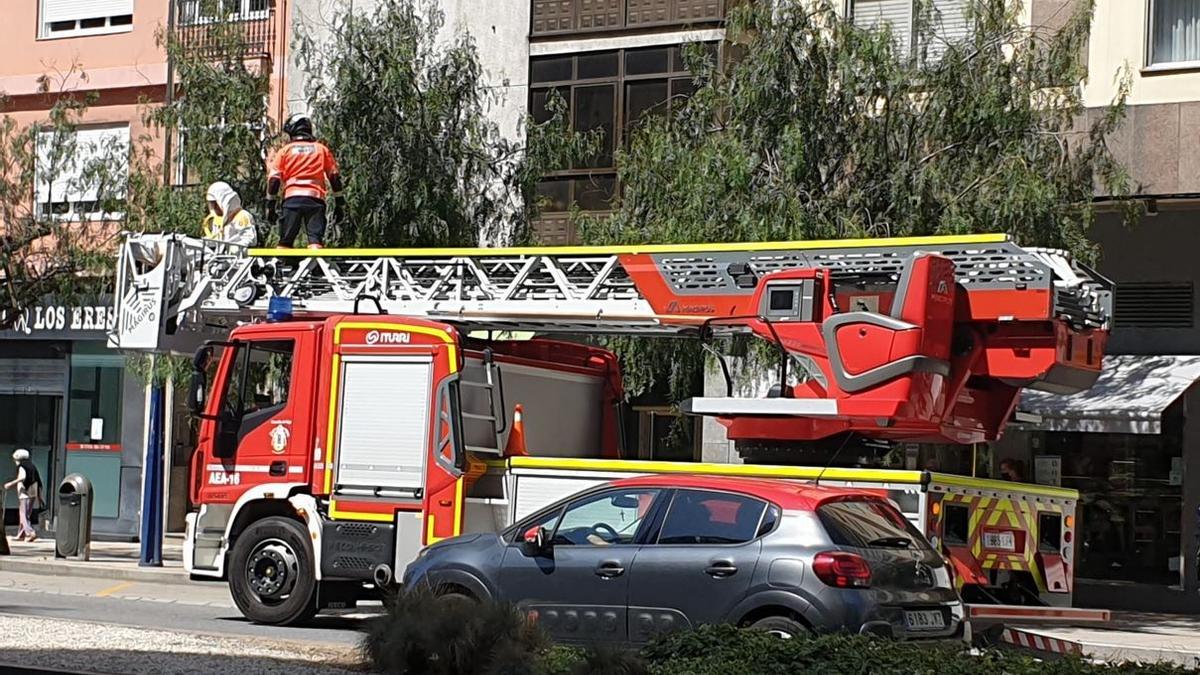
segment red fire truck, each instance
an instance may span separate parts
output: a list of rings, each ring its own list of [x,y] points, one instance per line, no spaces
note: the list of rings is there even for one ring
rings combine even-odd
[[[749,333],[769,342],[779,354],[771,396],[755,398],[703,397],[680,402],[684,412],[718,417],[734,440],[809,442],[848,432],[886,440],[970,443],[996,439],[1024,386],[1068,393],[1089,387],[1099,373],[1111,300],[1109,283],[1060,252],[1021,248],[1001,236],[649,247],[544,249],[251,251],[169,235],[131,236],[122,248],[113,343],[127,349],[195,351],[194,412],[202,419],[192,465],[192,499],[200,508],[188,517],[184,564],[193,575],[226,578],[240,610],[254,621],[285,624],[303,620],[321,608],[342,607],[392,582],[423,545],[468,531],[496,530],[577,488],[618,475],[673,470],[743,473],[809,481],[820,473],[797,467],[638,464],[623,452],[620,416],[623,394],[618,361],[606,350],[562,339],[493,340],[495,332],[660,335],[708,340],[727,333]],[[1002,500],[994,484],[915,472],[862,472],[829,470],[828,482],[887,490],[900,505],[912,493],[923,495],[902,509],[955,559],[962,580],[991,597],[1022,583],[1027,601],[1069,605],[1074,492],[1008,484]]]

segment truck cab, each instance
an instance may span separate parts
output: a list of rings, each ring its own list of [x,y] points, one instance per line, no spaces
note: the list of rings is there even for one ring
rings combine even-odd
[[[319,319],[258,323],[237,327],[226,341],[208,343],[196,353],[192,406],[200,421],[198,446],[192,458],[192,497],[201,510],[189,516],[184,565],[194,577],[228,578],[234,600],[249,619],[271,623],[295,623],[321,608],[353,604],[369,585],[385,587],[422,546],[463,532],[465,491],[476,472],[469,463],[503,456],[513,425],[508,407],[553,399],[574,430],[558,435],[554,455],[579,457],[617,455],[616,412],[621,396],[615,360],[609,352],[585,346],[544,340],[470,344],[452,326],[424,320],[383,315],[337,315]]]

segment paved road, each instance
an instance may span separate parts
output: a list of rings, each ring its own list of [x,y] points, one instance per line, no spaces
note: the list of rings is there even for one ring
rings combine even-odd
[[[255,625],[241,619],[223,584],[169,585],[71,577],[50,577],[0,572],[0,662],[61,667],[74,666],[85,672],[237,672],[340,673],[356,660],[355,649],[363,624],[379,607],[366,606],[350,615],[319,617],[310,627],[282,628]]]

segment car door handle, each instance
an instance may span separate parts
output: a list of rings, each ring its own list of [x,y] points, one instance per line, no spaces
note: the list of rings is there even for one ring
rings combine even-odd
[[[625,572],[625,568],[617,561],[604,561],[595,570],[595,574],[603,578],[613,578],[621,576]]]
[[[705,573],[711,576],[720,578],[734,575],[739,569],[731,563],[727,562],[716,562],[705,569]]]

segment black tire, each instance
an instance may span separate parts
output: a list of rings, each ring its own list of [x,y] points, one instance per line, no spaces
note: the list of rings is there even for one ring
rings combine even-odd
[[[454,591],[443,592],[437,595],[437,604],[441,607],[448,609],[453,609],[475,605],[477,601],[473,596],[465,593]]]
[[[253,523],[241,533],[234,545],[227,574],[232,598],[244,616],[256,623],[285,626],[306,622],[316,614],[316,581],[309,533],[301,523],[286,517],[269,517]]]
[[[755,621],[747,627],[753,630],[758,630],[775,634],[782,638],[789,639],[811,635],[811,630],[801,622],[793,618],[785,616],[769,616]]]

